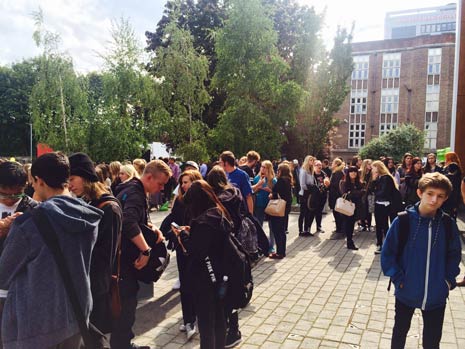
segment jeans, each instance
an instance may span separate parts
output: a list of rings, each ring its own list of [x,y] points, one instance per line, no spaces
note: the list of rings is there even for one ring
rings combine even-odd
[[[263,227],[265,216],[265,207],[255,207],[254,214],[254,215],[257,219],[262,227]],[[269,249],[270,251],[274,249],[275,242],[274,235],[272,232],[271,224],[269,220],[268,226],[269,224],[269,232],[270,230],[269,239]]]
[[[428,311],[422,311],[422,315],[424,324],[423,333],[423,348],[428,349],[434,349],[439,348],[440,341],[442,336],[442,332],[444,317],[445,307],[445,306]],[[391,349],[402,349],[405,347],[406,337],[410,327],[412,317],[415,309],[404,304],[396,298],[395,307],[395,320],[392,337]]]
[[[134,326],[137,303],[137,295],[139,288],[138,282],[135,277],[130,271],[123,272],[119,283],[121,306],[121,315],[119,319],[115,321],[111,336],[110,343],[112,349],[126,349],[130,347],[131,340],[135,337],[132,331],[133,324]]]
[[[389,220],[390,207],[382,204],[377,204],[376,202],[375,207],[375,216],[376,228],[377,246],[382,246],[383,240],[383,239],[386,235],[389,227],[388,218]]]
[[[279,255],[284,256],[286,255],[286,239],[285,226],[286,218],[284,217],[276,217],[272,216],[271,218],[270,216],[270,221],[273,233],[275,238],[277,248],[275,252]],[[287,217],[288,213],[286,213]]]

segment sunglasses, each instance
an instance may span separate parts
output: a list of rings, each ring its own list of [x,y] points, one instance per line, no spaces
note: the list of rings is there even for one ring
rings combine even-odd
[[[9,200],[20,199],[26,196],[27,195],[23,193],[15,194],[4,194],[0,193],[0,200]]]

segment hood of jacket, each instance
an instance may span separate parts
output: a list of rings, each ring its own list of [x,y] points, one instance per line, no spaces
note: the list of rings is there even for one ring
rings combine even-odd
[[[69,196],[54,196],[38,206],[42,208],[49,218],[51,222],[56,228],[69,233],[80,233],[84,231],[94,231],[98,226],[100,220],[103,214],[101,210],[85,203],[83,200],[74,198]]]

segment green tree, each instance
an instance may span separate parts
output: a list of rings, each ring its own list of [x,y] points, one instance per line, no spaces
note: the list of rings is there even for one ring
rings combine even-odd
[[[103,72],[90,74],[85,79],[88,92],[87,104],[92,112],[92,116],[89,120],[88,143],[89,153],[95,161],[110,161],[116,159],[132,159],[140,156],[149,143],[159,138],[159,118],[164,115],[160,111],[161,102],[155,82],[145,71],[142,56],[143,51],[138,43],[133,29],[128,20],[123,18],[113,23],[111,33],[112,38],[107,47],[107,51],[101,55],[105,63],[105,68]]]
[[[12,64],[11,67],[0,67],[0,155],[7,156],[30,156],[30,130],[31,116],[29,112],[29,99],[32,89],[36,82],[37,76],[37,60],[33,59],[29,59],[18,63]]]
[[[208,73],[208,61],[206,57],[200,54],[194,49],[192,37],[188,31],[179,28],[174,21],[165,27],[165,34],[170,38],[171,44],[167,47],[159,47],[151,63],[152,67],[152,72],[160,83],[160,89],[164,108],[169,116],[169,121],[164,126],[164,141],[173,151],[187,159],[204,160],[209,159],[205,139],[208,128],[202,120],[202,112],[209,102],[210,98],[205,86]]]
[[[382,156],[391,156],[397,161],[401,161],[404,154],[407,152],[420,156],[424,153],[425,131],[418,129],[414,124],[400,124],[397,128],[379,137],[373,139],[362,148],[359,153],[362,158],[378,159]]]
[[[338,29],[332,50],[323,54],[322,59],[308,60],[300,60],[298,64],[294,65],[294,75],[304,77],[299,79],[299,83],[304,87],[306,93],[303,111],[297,117],[296,126],[287,132],[288,142],[285,148],[289,157],[303,157],[308,154],[321,155],[322,151],[329,145],[329,133],[337,124],[337,120],[333,116],[339,110],[349,91],[348,80],[351,74],[353,66],[353,60],[351,54],[351,43],[352,35],[344,29]],[[302,52],[309,52],[309,48],[302,44]],[[296,56],[306,56],[298,50]]]
[[[33,37],[38,47],[42,48],[42,54],[38,57],[37,80],[32,90],[30,98],[30,107],[36,139],[49,145],[55,149],[69,152],[81,150],[86,151],[85,135],[86,131],[85,126],[87,118],[87,108],[85,91],[80,84],[74,70],[71,58],[59,52],[60,36],[43,29],[43,14],[40,10],[33,14],[36,27]]]
[[[227,148],[241,155],[251,149],[255,149],[268,159],[280,156],[279,150],[285,139],[284,130],[294,122],[294,118],[300,106],[302,91],[298,84],[289,80],[290,67],[279,55],[276,47],[277,36],[269,8],[263,6],[260,0],[233,0],[224,27],[216,35],[216,43],[215,47],[218,59],[217,68],[213,81],[213,88],[225,91],[227,97],[224,111],[221,115],[217,126],[211,133],[212,144],[217,152]]]

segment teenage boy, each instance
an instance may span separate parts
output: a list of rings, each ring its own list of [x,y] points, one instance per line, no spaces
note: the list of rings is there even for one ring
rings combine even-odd
[[[57,348],[76,349],[81,348],[81,336],[77,321],[67,292],[52,253],[44,241],[30,213],[27,212],[15,219],[5,240],[3,253],[0,257],[0,313],[4,304],[1,333],[4,348]],[[34,160],[31,171],[35,192],[41,203],[39,207],[48,218],[56,232],[57,240],[65,259],[85,320],[88,321],[92,304],[89,275],[91,255],[98,233],[98,227],[103,211],[86,204],[81,200],[71,197],[68,188],[70,170],[68,158],[63,153],[47,153]]]
[[[423,336],[423,348],[439,348],[442,332],[446,302],[450,290],[456,287],[455,277],[459,274],[459,264],[461,260],[461,246],[456,223],[440,209],[453,189],[451,183],[444,175],[437,173],[430,173],[424,175],[419,181],[417,193],[420,198],[420,202],[407,209],[409,231],[400,231],[401,222],[399,216],[394,220],[388,232],[382,249],[381,264],[384,274],[390,277],[395,287],[395,321],[392,337],[391,348],[404,348],[412,316],[416,308],[421,309],[424,323]],[[399,242],[401,234],[408,234],[403,248]]]

